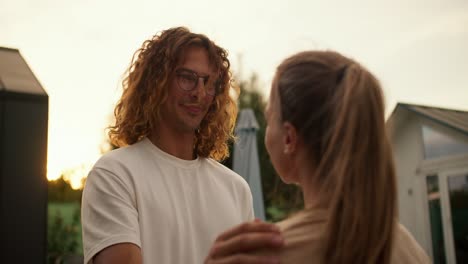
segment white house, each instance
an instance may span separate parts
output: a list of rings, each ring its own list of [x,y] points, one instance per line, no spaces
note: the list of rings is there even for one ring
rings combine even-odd
[[[433,259],[435,263],[468,263],[468,112],[416,105],[398,103],[387,122],[393,147],[398,179],[398,190],[399,218],[402,224],[407,227],[421,245]]]

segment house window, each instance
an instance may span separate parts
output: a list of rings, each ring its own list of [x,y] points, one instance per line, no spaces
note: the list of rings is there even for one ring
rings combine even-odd
[[[448,176],[448,187],[450,203],[452,228],[454,241],[455,251],[457,263],[468,263],[468,173],[463,174],[453,175]]]
[[[468,144],[464,142],[454,139],[448,135],[439,132],[427,126],[422,126],[422,132],[424,147],[424,153],[425,159],[432,159],[447,156],[461,154],[468,154]]]
[[[427,194],[428,200],[429,216],[431,228],[432,246],[433,260],[434,264],[445,264],[446,260],[443,231],[442,216],[440,198],[439,186],[439,182],[438,175],[428,175],[426,178]]]

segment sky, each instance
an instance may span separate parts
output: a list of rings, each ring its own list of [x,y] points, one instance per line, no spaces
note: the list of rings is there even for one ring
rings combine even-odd
[[[209,0],[190,1],[98,0],[0,0],[0,46],[18,49],[48,94],[49,100],[48,179],[55,179],[63,173],[77,181],[101,155],[100,149],[105,139],[105,128],[110,122],[114,105],[120,96],[122,75],[128,66],[133,54],[146,39],[167,28],[184,25],[194,32],[205,34],[228,51],[234,73],[246,79],[254,72],[258,74],[263,93],[267,97],[275,68],[284,58],[302,50],[315,49],[329,49],[338,51],[360,62],[378,77],[384,87],[389,115],[397,102],[403,102],[463,110],[468,110],[468,0],[411,0],[376,1],[370,0],[338,1],[292,0],[288,1],[262,0],[213,1]]]

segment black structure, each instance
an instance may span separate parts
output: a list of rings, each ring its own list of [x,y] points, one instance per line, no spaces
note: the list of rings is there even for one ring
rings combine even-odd
[[[0,47],[0,207],[0,235],[2,242],[0,257],[2,263],[45,263],[47,247],[47,183],[46,172],[47,150],[48,108],[48,96],[18,50]]]

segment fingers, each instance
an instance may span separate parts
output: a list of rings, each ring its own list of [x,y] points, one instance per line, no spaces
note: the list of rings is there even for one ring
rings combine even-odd
[[[210,262],[207,262],[207,264],[215,264],[213,263],[220,264],[242,263],[244,264],[275,264],[279,263],[279,259],[275,257],[261,256],[250,255],[244,254],[236,254],[238,255],[233,255],[223,259],[218,260],[214,260]]]
[[[240,252],[247,252],[264,248],[280,248],[283,244],[283,239],[278,233],[268,232],[259,232],[255,233],[245,233],[224,241],[220,241],[214,245],[211,256],[215,258],[232,255],[236,254]]]
[[[284,245],[284,241],[282,237],[279,229],[276,225],[258,220],[255,221],[244,223],[230,229],[221,234],[216,240],[210,251],[205,263],[275,263],[279,263],[279,253],[278,249]]]
[[[269,223],[263,222],[257,219],[255,221],[251,222],[247,222],[234,227],[222,233],[216,240],[217,241],[221,241],[228,240],[240,234],[256,232],[269,232],[278,233],[279,235],[280,231],[279,229],[276,225]]]

